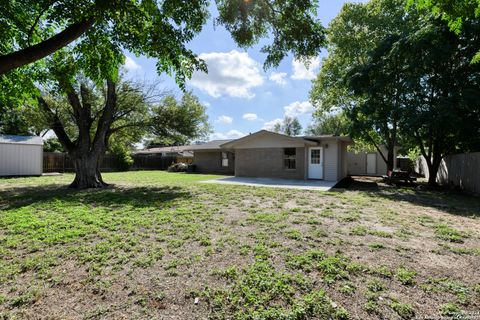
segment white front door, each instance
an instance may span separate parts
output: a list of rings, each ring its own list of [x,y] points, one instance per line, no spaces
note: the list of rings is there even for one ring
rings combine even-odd
[[[321,147],[311,147],[309,149],[308,164],[309,162],[308,169],[308,178],[311,179],[323,179],[323,148]]]
[[[376,161],[377,155],[374,153],[368,153],[367,156],[367,174],[376,174]]]

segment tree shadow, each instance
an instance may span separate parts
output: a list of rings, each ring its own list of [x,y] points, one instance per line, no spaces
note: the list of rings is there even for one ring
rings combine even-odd
[[[454,215],[470,217],[480,218],[480,197],[471,195],[454,190],[446,189],[430,189],[421,184],[410,185],[409,183],[393,185],[388,185],[381,183],[381,178],[367,177],[348,177],[350,178],[343,182],[343,188],[350,191],[358,191],[366,193],[369,197],[376,198],[380,197],[395,202],[407,202],[412,204],[431,208]]]
[[[129,206],[143,208],[148,207],[157,208],[166,207],[175,200],[180,198],[187,199],[192,198],[192,195],[183,188],[176,186],[154,187],[150,186],[140,187],[124,187],[112,186],[102,189],[98,189],[76,190],[65,187],[51,186],[33,187],[24,187],[14,188],[4,191],[0,191],[0,210],[19,208],[38,203],[43,203],[51,201],[61,201],[64,203],[80,204],[105,207],[113,209],[124,206]]]

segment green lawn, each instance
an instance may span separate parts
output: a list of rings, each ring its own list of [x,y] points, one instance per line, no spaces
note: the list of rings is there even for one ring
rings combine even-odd
[[[215,176],[146,171],[104,174],[104,180],[115,185],[105,190],[76,191],[65,188],[74,176],[7,179],[0,180],[0,319],[206,319],[392,319],[472,313],[480,308],[480,198],[406,189],[383,188],[367,191],[349,190],[324,193],[311,191],[203,184],[198,182]]]

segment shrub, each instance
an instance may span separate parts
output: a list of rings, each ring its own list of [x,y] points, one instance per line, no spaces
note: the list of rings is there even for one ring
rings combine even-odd
[[[185,163],[181,163],[175,163],[169,166],[168,168],[168,172],[186,172],[188,167],[189,166]]]
[[[111,148],[110,152],[113,157],[114,157],[115,161],[115,166],[117,170],[122,171],[128,171],[131,167],[132,166],[134,161],[131,156],[130,151],[125,147],[121,145],[115,145]]]

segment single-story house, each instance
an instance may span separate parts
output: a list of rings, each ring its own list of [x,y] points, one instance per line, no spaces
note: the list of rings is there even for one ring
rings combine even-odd
[[[347,146],[353,142],[349,137],[328,135],[322,136],[311,136],[293,137],[264,130],[234,140],[215,140],[203,145],[191,146],[191,149],[194,153],[194,163],[198,172],[205,173],[212,173],[233,174],[239,177],[261,177],[291,179],[320,179],[328,181],[337,181],[347,176]]]
[[[35,136],[24,136],[4,135],[0,135],[0,176],[37,176],[42,175],[43,169],[43,141],[41,137]]]

